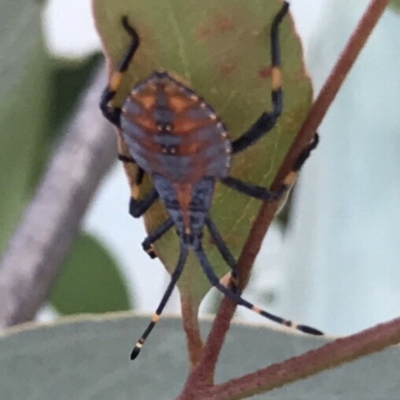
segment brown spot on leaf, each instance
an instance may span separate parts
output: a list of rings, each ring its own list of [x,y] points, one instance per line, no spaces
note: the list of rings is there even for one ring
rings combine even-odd
[[[202,25],[198,28],[197,32],[197,36],[199,40],[203,40],[207,38],[211,33],[211,28],[208,26]]]
[[[269,66],[267,67],[263,67],[259,69],[258,74],[261,79],[267,79],[271,76],[271,72],[272,68]]]
[[[218,16],[208,20],[200,24],[197,30],[197,36],[199,40],[203,40],[212,35],[221,34],[234,29],[234,25],[232,17],[224,16]]]
[[[223,62],[220,66],[220,74],[224,76],[228,75],[235,71],[237,65],[233,62]]]
[[[217,20],[217,27],[218,31],[222,33],[233,29],[234,25],[233,21],[231,17],[222,17]]]

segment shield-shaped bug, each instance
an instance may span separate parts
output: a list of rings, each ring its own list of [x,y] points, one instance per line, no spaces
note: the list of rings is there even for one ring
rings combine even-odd
[[[140,43],[140,37],[125,16],[122,20],[122,26],[131,38],[130,44],[102,95],[100,106],[105,117],[119,129],[130,153],[129,157],[120,155],[120,161],[137,163],[138,173],[134,185],[139,186],[145,172],[151,176],[154,186],[142,199],[132,197],[130,201],[130,214],[140,218],[159,197],[166,207],[169,217],[143,241],[143,247],[153,259],[156,255],[152,244],[174,226],[180,239],[180,254],[170,282],[150,323],[132,351],[131,359],[136,358],[148,336],[157,322],[184,268],[189,249],[193,249],[205,274],[213,286],[237,303],[273,321],[310,334],[321,335],[319,330],[303,325],[299,325],[260,309],[244,299],[235,287],[237,276],[237,263],[209,215],[216,180],[243,194],[264,201],[274,201],[280,199],[292,185],[299,170],[318,142],[318,135],[301,155],[292,171],[278,190],[273,192],[263,187],[244,182],[229,175],[231,157],[254,144],[272,129],[282,112],[283,105],[280,66],[279,25],[288,11],[289,4],[285,2],[273,20],[270,33],[271,47],[271,94],[273,109],[269,112],[264,112],[249,129],[232,142],[228,137],[227,129],[211,106],[194,91],[165,71],[156,71],[145,79],[135,84],[121,107],[114,107],[111,103],[120,85],[122,76],[129,66]],[[213,270],[202,247],[202,229],[208,229],[212,239],[231,271],[231,287],[222,285]]]

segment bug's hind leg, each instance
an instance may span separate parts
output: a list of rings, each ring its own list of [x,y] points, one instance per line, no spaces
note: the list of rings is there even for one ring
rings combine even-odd
[[[254,124],[243,134],[238,138],[232,142],[232,153],[234,154],[244,150],[248,147],[253,144],[270,131],[275,125],[282,111],[283,105],[283,98],[281,86],[280,54],[279,33],[279,26],[289,9],[289,3],[285,1],[282,7],[273,20],[270,33],[271,59],[271,96],[273,108],[271,112],[264,112]]]
[[[181,247],[180,253],[179,257],[178,262],[171,276],[170,282],[149,324],[135,346],[131,353],[131,360],[133,360],[138,356],[143,345],[145,341],[151,332],[158,321],[161,314],[170,297],[175,286],[184,268],[185,263],[187,258],[188,252],[187,248]]]
[[[100,108],[104,116],[115,126],[120,127],[120,119],[121,109],[118,107],[114,107],[109,103],[114,97],[121,83],[123,74],[125,73],[140,43],[139,36],[133,27],[129,25],[126,15],[121,21],[123,27],[131,38],[131,42],[125,52],[116,70],[112,75],[108,84],[103,91],[100,102]]]
[[[217,288],[217,289],[236,303],[260,315],[277,323],[300,331],[306,333],[314,335],[323,335],[322,332],[314,328],[304,325],[300,325],[288,320],[282,318],[259,308],[253,305],[253,304],[242,298],[240,294],[234,292],[220,283],[218,278],[215,274],[202,248],[201,243],[199,243],[195,249],[195,253],[204,272],[212,285]]]
[[[241,193],[254,198],[265,201],[270,201],[279,200],[294,183],[299,171],[314,149],[315,149],[319,142],[319,137],[317,133],[315,133],[314,139],[304,151],[300,155],[293,168],[285,178],[283,184],[275,191],[270,191],[263,187],[247,183],[235,178],[229,176],[221,179],[221,182],[227,186]]]
[[[232,291],[236,292],[238,284],[238,276],[237,265],[236,261],[230,252],[218,230],[213,221],[207,216],[205,220],[205,225],[206,225],[210,233],[212,239],[217,248],[224,260],[231,270],[231,277]]]
[[[154,248],[153,244],[170,229],[174,226],[174,221],[170,218],[169,218],[157,228],[152,232],[149,235],[142,243],[142,245],[143,249],[147,252],[152,259],[157,258]]]

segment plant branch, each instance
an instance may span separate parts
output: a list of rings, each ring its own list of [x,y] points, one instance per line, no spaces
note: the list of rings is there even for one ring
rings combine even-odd
[[[360,357],[373,353],[400,342],[400,318],[374,327],[356,334],[340,339],[304,354],[247,375],[210,388],[203,393],[206,400],[239,400],[261,392],[265,392],[292,382],[302,379]]]
[[[0,328],[24,322],[32,319],[43,302],[64,258],[68,252],[74,239],[79,232],[81,219],[100,181],[115,159],[116,152],[115,137],[109,124],[100,114],[98,107],[98,99],[105,82],[105,71],[103,67],[97,73],[81,98],[75,112],[65,130],[62,141],[52,158],[31,202],[25,211],[21,222],[18,227],[0,264]]]
[[[198,316],[198,304],[194,304],[192,300],[186,297],[188,295],[182,291],[181,298],[182,322],[186,337],[189,356],[190,366],[193,368],[199,361],[201,357],[203,349],[203,344],[200,333]]]

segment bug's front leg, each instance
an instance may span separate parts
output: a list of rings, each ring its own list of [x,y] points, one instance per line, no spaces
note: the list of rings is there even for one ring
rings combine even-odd
[[[244,150],[258,141],[262,137],[272,130],[282,112],[283,106],[283,96],[281,84],[281,71],[280,66],[281,62],[280,57],[279,27],[284,17],[288,12],[289,8],[289,3],[285,1],[282,7],[273,20],[270,33],[271,57],[271,87],[272,110],[268,112],[264,112],[254,124],[244,133],[238,138],[232,142],[232,153],[235,154]]]
[[[110,103],[115,96],[121,84],[123,75],[127,70],[140,43],[139,36],[133,27],[129,25],[126,15],[121,21],[123,27],[131,38],[131,42],[125,52],[118,65],[117,69],[113,73],[107,86],[103,91],[100,102],[100,108],[105,118],[106,118],[114,125],[120,129],[120,124],[121,108],[112,106]]]

